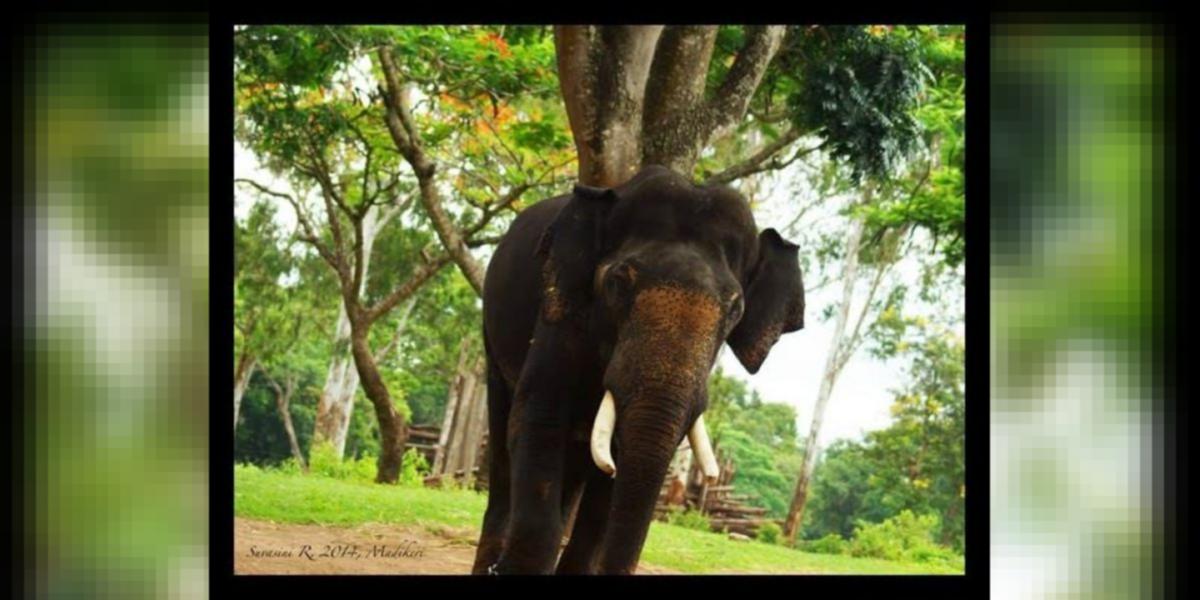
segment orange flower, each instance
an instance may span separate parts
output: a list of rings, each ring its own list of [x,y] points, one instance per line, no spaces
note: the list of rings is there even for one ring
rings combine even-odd
[[[477,40],[483,44],[489,45],[495,48],[499,55],[503,58],[507,58],[511,57],[511,51],[506,41],[498,34],[494,32],[483,33]]]

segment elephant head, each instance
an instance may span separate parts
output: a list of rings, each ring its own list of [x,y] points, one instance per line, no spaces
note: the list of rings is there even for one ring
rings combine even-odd
[[[635,567],[653,514],[653,507],[675,449],[687,434],[706,475],[715,476],[717,468],[701,415],[707,407],[707,379],[722,343],[727,343],[749,372],[756,373],[781,334],[803,328],[804,296],[797,246],[786,241],[772,228],[759,233],[745,197],[725,186],[698,186],[663,167],[647,167],[625,184],[607,189],[579,185],[542,237],[538,252],[545,256],[541,317],[546,322],[573,320],[582,324],[605,365],[602,379],[605,392],[592,429],[592,456],[598,468],[616,477],[601,563],[604,572],[619,572]]]

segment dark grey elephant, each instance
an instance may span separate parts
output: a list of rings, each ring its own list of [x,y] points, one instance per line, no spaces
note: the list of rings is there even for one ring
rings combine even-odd
[[[490,442],[489,498],[473,572],[477,573],[631,573],[636,569],[659,492],[675,448],[687,434],[706,473],[715,475],[716,465],[701,416],[707,405],[707,378],[723,341],[750,372],[756,372],[781,334],[803,328],[804,294],[796,247],[770,228],[759,233],[746,199],[725,186],[698,186],[663,167],[647,167],[626,183],[610,190],[577,185],[572,194],[547,199],[527,209],[514,221],[489,265],[484,289],[484,337],[487,356]],[[565,514],[577,500],[579,507],[569,542],[559,558]]]

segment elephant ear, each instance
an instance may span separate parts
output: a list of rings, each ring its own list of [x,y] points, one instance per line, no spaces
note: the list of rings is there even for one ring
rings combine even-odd
[[[770,350],[782,334],[803,329],[805,301],[801,270],[798,259],[798,246],[783,239],[775,229],[765,229],[758,238],[759,256],[745,291],[745,310],[742,318],[730,333],[727,341],[741,363],[752,374],[758,371]]]
[[[536,253],[545,258],[542,274],[543,294],[542,318],[554,324],[569,315],[578,314],[591,303],[591,288],[594,272],[599,262],[604,221],[617,199],[617,193],[612,188],[600,188],[577,184],[571,197],[542,235]]]

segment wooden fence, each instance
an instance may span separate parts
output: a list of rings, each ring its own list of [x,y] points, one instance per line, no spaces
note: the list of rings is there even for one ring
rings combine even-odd
[[[424,454],[431,468],[425,484],[434,485],[448,478],[461,482],[473,482],[477,488],[486,488],[487,402],[482,356],[471,360],[465,340],[460,349],[458,365],[450,383],[444,415],[441,426],[419,425],[410,427],[408,447],[417,449]]]

